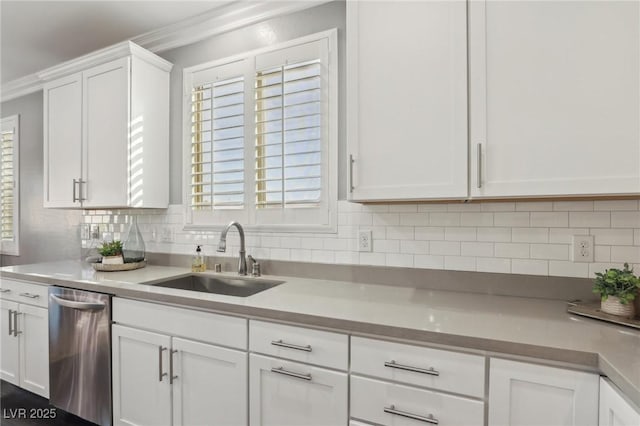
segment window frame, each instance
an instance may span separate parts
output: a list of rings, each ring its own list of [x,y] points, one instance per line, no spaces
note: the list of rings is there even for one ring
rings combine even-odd
[[[20,256],[20,181],[19,157],[20,147],[20,122],[19,115],[11,115],[13,116],[3,117],[0,121],[1,132],[3,132],[11,126],[13,129],[13,182],[14,186],[13,191],[13,241],[4,240],[0,236],[0,254],[5,255]],[[1,198],[0,203],[2,203]]]
[[[223,229],[230,220],[239,220],[247,230],[258,232],[320,232],[337,233],[338,168],[338,80],[337,29],[332,29],[225,58],[185,68],[183,72],[183,189],[184,230],[208,231]],[[327,87],[326,117],[322,119],[327,123],[323,127],[323,169],[327,171],[322,204],[317,207],[303,207],[283,210],[291,210],[282,214],[283,223],[256,223],[257,211],[266,209],[257,209],[255,201],[255,119],[254,80],[257,73],[256,58],[262,55],[311,43],[325,41],[327,47],[323,65],[326,69]],[[252,112],[250,116],[245,116],[245,190],[245,208],[234,210],[209,210],[204,213],[196,212],[190,207],[191,188],[191,96],[194,85],[194,75],[216,68],[228,66],[234,64],[244,68],[245,76],[252,75],[250,82],[245,77],[245,104],[249,105]],[[323,223],[296,223],[296,214],[292,212],[314,208],[323,218]],[[232,78],[231,75],[221,78]]]

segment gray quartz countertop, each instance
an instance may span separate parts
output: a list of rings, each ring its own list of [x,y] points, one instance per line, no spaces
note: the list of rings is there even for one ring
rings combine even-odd
[[[370,335],[450,346],[500,357],[538,359],[553,365],[569,366],[606,374],[640,407],[640,331],[568,314],[565,302],[551,300],[417,289],[405,287],[363,284],[292,277],[267,277],[286,281],[276,287],[245,298],[158,287],[151,285],[169,278],[191,274],[187,268],[153,266],[126,272],[96,272],[89,265],[76,261],[59,262],[0,267],[0,277],[109,293],[118,296],[187,306],[255,318],[269,319],[343,331],[359,335]]]

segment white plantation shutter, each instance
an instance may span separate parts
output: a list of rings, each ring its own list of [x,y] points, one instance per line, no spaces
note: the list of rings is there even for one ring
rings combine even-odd
[[[199,85],[193,88],[191,118],[192,127],[191,142],[191,206],[195,209],[241,209],[244,205],[244,182],[245,178],[244,161],[244,77],[233,78]]]
[[[318,204],[321,200],[322,184],[322,65],[319,58],[314,60],[265,70],[257,73],[255,94],[256,100],[256,203],[257,208],[270,207],[292,207],[308,204]]]
[[[185,198],[188,205],[187,224],[195,227],[226,224],[230,220],[240,220],[244,224],[267,228],[273,225],[279,230],[289,227],[294,231],[308,229],[335,230],[337,186],[337,70],[335,59],[336,31],[332,30],[250,53],[185,69],[186,96],[190,123],[189,146],[185,153],[189,184]],[[334,46],[334,52],[330,55],[329,45]]]
[[[18,213],[19,201],[18,181],[19,171],[19,161],[18,157],[19,151],[19,123],[18,116],[14,116],[2,119],[1,125],[0,154],[0,228],[1,253],[6,254],[19,255],[19,217]]]

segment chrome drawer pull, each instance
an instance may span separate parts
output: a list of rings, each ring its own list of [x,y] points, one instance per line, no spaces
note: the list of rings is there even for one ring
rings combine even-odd
[[[271,372],[279,374],[281,374],[293,377],[309,381],[313,380],[311,374],[302,374],[293,372],[286,370],[282,367],[278,367],[276,368],[271,368]]]
[[[163,372],[163,351],[167,350],[168,349],[160,345],[158,348],[159,365],[159,369],[158,376],[159,382],[163,382],[163,377],[167,375],[167,373]]]
[[[13,319],[13,310],[9,309],[11,310],[8,310],[8,335],[11,336],[13,331],[12,321]]]
[[[440,375],[439,371],[435,370],[432,366],[428,369],[421,368],[398,364],[393,360],[392,361],[384,363],[384,366],[397,369],[414,372],[436,376]]]
[[[173,385],[174,380],[178,378],[178,375],[174,375],[174,355],[179,351],[177,350],[171,350],[170,353],[169,374],[169,383]]]
[[[309,352],[313,351],[311,345],[302,346],[283,342],[283,340],[276,340],[278,341],[273,341],[272,340],[271,345],[273,345],[290,349],[298,350],[303,351]]]
[[[0,293],[8,293],[12,291],[9,289],[1,289],[0,287]]]
[[[22,331],[18,331],[18,315],[22,315],[23,314],[17,311],[13,311],[13,336],[16,337],[20,334],[22,334]]]
[[[35,299],[40,297],[40,296],[36,294],[24,293],[20,293],[19,295],[23,297],[25,297]]]
[[[429,414],[427,417],[418,415],[403,411],[397,410],[395,409],[395,405],[391,405],[390,407],[384,407],[384,412],[395,415],[432,424],[436,425],[440,422],[434,418],[432,414]]]

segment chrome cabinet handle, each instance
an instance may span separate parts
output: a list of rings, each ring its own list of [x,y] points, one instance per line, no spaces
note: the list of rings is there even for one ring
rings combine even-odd
[[[22,315],[19,312],[14,310],[13,313],[13,336],[16,337],[20,334],[22,334],[22,331],[18,331],[18,315]]]
[[[177,350],[171,350],[170,352],[169,365],[169,383],[173,385],[174,380],[178,378],[178,376],[174,374],[174,360],[173,356],[179,351]]]
[[[482,186],[482,144],[478,142],[477,147],[477,188],[481,188]]]
[[[272,340],[271,345],[277,346],[285,348],[303,351],[308,352],[312,352],[312,348],[309,344],[304,346],[287,343],[280,339],[281,340],[273,341]]]
[[[79,185],[79,180],[75,179],[73,179],[73,197],[72,202],[80,201],[79,200],[79,198],[77,196],[76,185],[80,186]]]
[[[274,367],[276,368],[271,368],[271,372],[288,376],[304,380],[310,381],[313,379],[312,378],[311,374],[302,374],[290,371],[284,369],[284,367]]]
[[[163,372],[163,352],[168,349],[162,346],[161,344],[158,348],[159,365],[159,369],[158,378],[161,383],[163,381],[163,377],[167,375],[167,373]]]
[[[94,311],[101,310],[105,308],[105,304],[101,302],[82,302],[74,301],[62,298],[52,294],[50,295],[51,299],[61,306],[79,310],[87,311],[88,310]]]
[[[349,183],[350,193],[352,193],[354,189],[353,178],[353,165],[355,161],[353,157],[354,156],[350,154],[349,157]]]
[[[79,186],[78,197],[78,201],[80,201],[81,202],[86,200],[86,199],[83,195],[84,191],[85,192],[83,188],[86,183],[87,182],[79,178],[78,182]]]
[[[440,375],[439,371],[435,370],[432,366],[428,369],[427,369],[399,364],[396,363],[394,359],[389,362],[385,362],[383,366],[397,369],[414,372],[436,376]]]
[[[36,294],[26,293],[19,293],[19,296],[25,297],[33,299],[39,298],[40,296]]]
[[[13,310],[9,309],[11,310],[8,310],[8,335],[11,336],[13,331],[12,323],[13,315]]]
[[[384,407],[384,412],[387,413],[407,418],[424,422],[435,425],[440,424],[438,420],[434,418],[432,414],[430,414],[426,417],[399,410],[396,410],[394,404],[389,407]]]
[[[11,292],[11,289],[1,289],[0,287],[0,293],[7,293]]]

